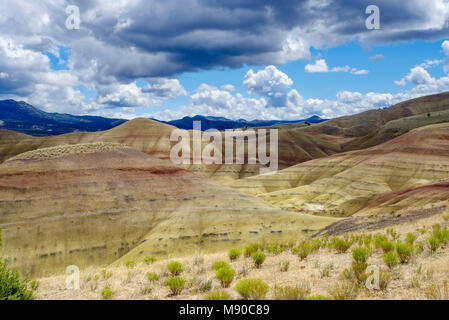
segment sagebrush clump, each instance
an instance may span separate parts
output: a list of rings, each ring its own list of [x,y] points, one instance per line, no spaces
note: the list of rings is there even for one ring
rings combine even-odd
[[[180,275],[183,271],[183,266],[180,262],[174,261],[167,263],[167,268],[170,273],[174,276],[176,276]]]
[[[261,300],[265,299],[265,298],[270,286],[260,279],[254,278],[250,278],[248,279],[241,280],[235,285],[234,289],[240,294],[243,299],[250,300]]]

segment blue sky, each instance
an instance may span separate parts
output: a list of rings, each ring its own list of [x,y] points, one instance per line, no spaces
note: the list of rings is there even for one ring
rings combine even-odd
[[[42,2],[5,0],[0,6],[4,19],[0,21],[0,99],[12,98],[26,101],[47,111],[98,115],[130,119],[141,116],[168,120],[197,114],[252,119],[301,119],[314,115],[330,118],[388,106],[410,98],[449,90],[449,3],[445,0],[412,0],[405,2],[397,0],[364,1],[322,0],[241,2],[237,1],[219,2],[212,0],[185,0],[182,7],[175,1],[154,1],[128,0],[112,4],[99,1]],[[371,3],[379,8],[379,29],[367,29],[365,22],[370,15],[364,11]],[[80,28],[71,28],[71,16],[65,12],[69,4],[79,7]]]

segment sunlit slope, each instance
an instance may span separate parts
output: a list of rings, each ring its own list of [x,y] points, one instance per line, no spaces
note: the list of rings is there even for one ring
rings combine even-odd
[[[359,138],[374,134],[378,130],[390,121],[410,117],[417,115],[437,112],[449,109],[449,93],[440,93],[442,94],[431,95],[405,101],[392,106],[388,108],[365,111],[361,113],[329,120],[325,122],[313,125],[309,127],[302,127],[301,130],[310,133],[323,133],[336,136],[342,136],[346,137]],[[440,122],[435,113],[430,119],[431,123],[436,123]],[[350,145],[353,150],[361,147],[354,142]],[[404,129],[408,127],[406,124],[400,126]],[[409,129],[413,129],[412,123]]]
[[[100,132],[77,132],[56,136],[37,138],[5,130],[0,130],[0,160],[5,160],[20,153],[36,149],[61,145],[100,142],[109,142],[120,143],[146,153],[162,159],[169,159],[170,151],[176,142],[170,142],[170,136],[175,127],[148,119],[138,118],[106,131]],[[335,138],[323,135],[308,134],[299,131],[295,128],[287,128],[279,130],[278,139],[278,168],[285,168],[298,163],[340,152],[340,140]],[[192,164],[183,166],[201,176],[224,182],[259,174],[260,163],[248,164],[246,153],[244,164],[237,164],[235,160],[233,164],[215,164],[207,165],[203,163],[199,165]],[[267,150],[269,150],[270,139],[269,130],[267,130]],[[191,137],[190,146],[193,151],[193,133],[189,131]],[[225,151],[223,142],[223,163]],[[208,142],[202,141],[203,148]]]
[[[74,264],[80,267],[109,264],[137,246],[140,250],[133,250],[132,256],[183,254],[190,253],[198,250],[213,251],[232,245],[241,246],[247,242],[299,236],[319,229],[334,221],[331,219],[286,212],[273,207],[257,198],[242,194],[195,175],[166,161],[115,143],[95,143],[53,147],[22,154],[0,165],[0,227],[3,231],[4,248],[3,255],[13,266],[33,274],[44,274],[63,270],[69,265]]]
[[[433,183],[449,178],[449,123],[419,128],[381,145],[369,149],[344,153],[321,159],[314,160],[288,168],[272,175],[253,177],[234,182],[232,186],[238,190],[250,194],[257,195],[264,200],[280,208],[294,211],[333,216],[348,216],[355,213],[378,196],[386,192],[397,191]]]

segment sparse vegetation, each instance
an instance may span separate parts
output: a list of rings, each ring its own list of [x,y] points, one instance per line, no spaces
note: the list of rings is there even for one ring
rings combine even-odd
[[[266,255],[262,252],[254,252],[252,256],[254,263],[256,267],[256,268],[260,268],[265,260],[266,259]]]
[[[238,259],[241,255],[241,250],[236,248],[231,248],[233,249],[230,249],[228,253],[228,257],[229,257],[231,261],[234,261]]]
[[[398,242],[396,245],[396,250],[398,254],[400,262],[404,264],[404,263],[408,263],[413,255],[414,251],[414,248],[412,244]]]
[[[27,281],[22,279],[18,271],[9,268],[5,262],[2,262],[2,258],[0,255],[0,300],[33,300],[34,298],[32,286]],[[2,246],[2,239],[1,228],[0,231],[0,249]]]
[[[180,262],[174,261],[172,261],[167,264],[167,269],[173,276],[177,276],[181,274],[183,271],[183,266]]]
[[[260,249],[260,245],[258,244],[251,244],[245,248],[244,251],[244,256],[247,257],[247,258],[252,256],[252,254],[256,252]]]
[[[308,295],[310,294],[311,290],[310,286],[307,282],[303,282],[295,286],[275,286],[273,290],[274,292],[274,299],[277,300],[305,300]]]
[[[213,270],[217,271],[218,270],[222,268],[230,268],[230,265],[224,261],[218,261],[214,262],[212,266]]]
[[[125,262],[126,267],[129,268],[134,268],[136,264],[136,261],[134,260],[129,260]]]
[[[169,287],[170,290],[172,295],[179,295],[184,289],[187,282],[184,278],[177,276],[173,277],[167,278],[165,283],[167,287]]]
[[[105,286],[102,290],[101,292],[102,298],[106,300],[110,300],[114,298],[115,293],[109,286]]]
[[[159,278],[158,274],[157,274],[153,272],[148,272],[147,274],[146,272],[146,277],[149,282],[155,282],[159,280]]]
[[[157,259],[155,257],[151,256],[147,256],[144,258],[144,262],[147,264],[151,264],[157,261]]]
[[[211,292],[209,293],[205,296],[205,300],[229,300],[230,298],[229,293],[226,291],[222,290],[218,290],[218,291]]]
[[[386,253],[384,253],[383,258],[383,259],[385,263],[390,269],[396,266],[400,261],[398,253],[394,251],[390,251]]]
[[[235,285],[234,289],[240,294],[243,299],[250,300],[264,300],[269,289],[269,285],[260,279],[254,278],[250,278],[248,279],[241,280]]]
[[[328,289],[328,292],[331,297],[335,300],[352,300],[356,299],[359,293],[359,287],[354,283],[347,281],[342,281],[336,283]]]
[[[229,287],[229,286],[233,280],[235,275],[235,270],[228,267],[223,267],[216,270],[215,269],[217,279],[219,280],[223,288],[225,288]]]

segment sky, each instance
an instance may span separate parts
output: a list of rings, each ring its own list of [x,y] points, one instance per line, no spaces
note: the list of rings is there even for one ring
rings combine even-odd
[[[163,121],[196,115],[220,116],[232,119],[300,120],[314,115],[330,118],[362,112],[370,109],[383,108],[408,99],[449,90],[449,0],[387,0],[383,1],[323,0],[290,1],[286,0],[177,0],[63,1],[2,0],[0,4],[0,99],[12,99],[25,101],[48,112],[97,115],[118,118],[152,117]]]

